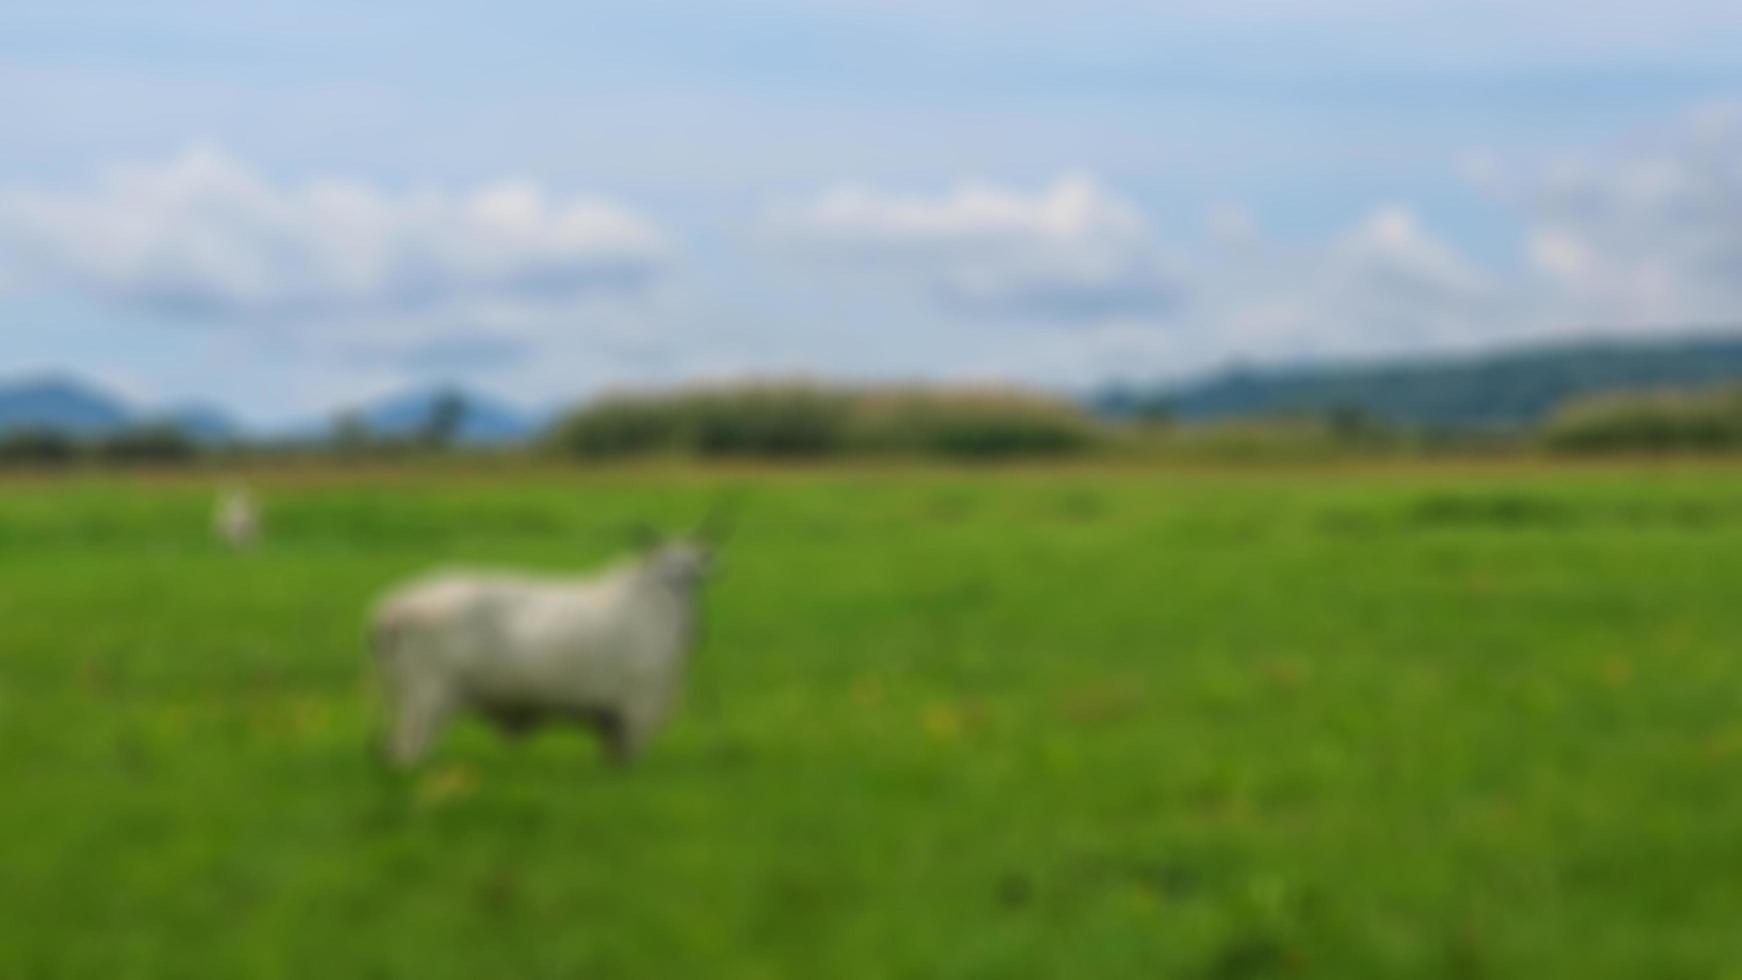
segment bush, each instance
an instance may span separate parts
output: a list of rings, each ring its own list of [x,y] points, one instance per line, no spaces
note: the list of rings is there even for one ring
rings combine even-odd
[[[1331,459],[1345,456],[1356,448],[1340,440],[1329,424],[1317,419],[1271,417],[1220,421],[1182,426],[1160,434],[1158,448],[1167,455],[1213,462],[1274,462]]]
[[[32,428],[12,430],[0,435],[0,463],[45,464],[56,464],[70,462],[78,455],[80,447],[70,435],[62,431]]]
[[[1097,423],[1077,406],[1058,399],[1013,390],[905,388],[861,393],[853,405],[849,443],[863,451],[885,451],[982,458],[1071,453],[1092,447],[1099,435]]]
[[[150,424],[119,431],[99,439],[94,448],[99,458],[109,462],[131,463],[180,462],[198,456],[198,446],[188,434],[174,424]]]
[[[815,456],[840,452],[844,448],[853,398],[842,393],[801,386],[754,386],[736,390],[727,389],[699,392],[683,401],[680,414],[690,435],[688,448],[705,455]]]
[[[738,388],[700,388],[666,394],[629,394],[608,396],[568,416],[554,430],[554,441],[564,449],[585,456],[631,455],[663,452],[725,455],[812,456],[841,450],[849,401],[842,393],[804,386],[763,384]]]
[[[844,454],[918,454],[981,458],[1078,451],[1093,445],[1099,433],[1097,423],[1071,403],[1027,393],[993,389],[830,387],[801,383],[753,383],[744,385],[686,389],[672,392],[607,396],[570,414],[553,428],[549,440],[561,450],[587,457],[673,453],[713,456],[816,457]]]
[[[1714,451],[1742,447],[1742,386],[1696,391],[1653,391],[1606,395],[1572,401],[1554,413],[1540,431],[1543,442],[1552,449],[1575,452],[1634,451]]]

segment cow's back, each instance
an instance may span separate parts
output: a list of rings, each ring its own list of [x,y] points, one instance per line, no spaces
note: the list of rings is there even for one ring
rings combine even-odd
[[[440,671],[463,693],[476,700],[490,702],[560,703],[577,691],[593,695],[613,692],[623,684],[614,654],[619,647],[618,585],[610,578],[587,582],[490,573],[449,572],[426,577],[390,594],[381,602],[373,618],[377,655],[396,670]]]

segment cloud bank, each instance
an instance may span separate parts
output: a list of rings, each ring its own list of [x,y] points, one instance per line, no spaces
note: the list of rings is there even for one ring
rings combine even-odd
[[[300,342],[327,374],[340,364],[377,376],[491,374],[554,392],[634,373],[691,374],[728,365],[827,372],[877,370],[934,376],[971,374],[1070,385],[1183,374],[1234,360],[1279,361],[1461,349],[1600,330],[1675,330],[1742,323],[1742,105],[1716,106],[1624,143],[1530,157],[1473,154],[1464,164],[1474,203],[1484,196],[1510,220],[1516,248],[1469,255],[1406,202],[1377,202],[1341,228],[1308,240],[1274,235],[1240,206],[1210,208],[1203,229],[1165,228],[1102,175],[1068,174],[1039,185],[979,180],[917,190],[854,181],[769,206],[714,237],[714,280],[703,263],[688,264],[677,311],[657,308],[660,284],[677,278],[670,235],[637,209],[601,198],[553,195],[530,183],[505,181],[462,191],[393,191],[356,180],[273,181],[214,148],[193,149],[160,165],[116,168],[83,185],[0,188],[0,290],[59,290],[164,319],[246,325]],[[796,262],[731,264],[759,238]],[[841,292],[855,278],[875,289]]]
[[[325,179],[294,185],[276,184],[214,147],[196,147],[162,164],[111,168],[87,185],[58,191],[29,186],[0,189],[0,282],[63,289],[98,298],[124,310],[195,320],[253,323],[437,314],[463,317],[480,304],[561,305],[601,294],[628,293],[644,288],[669,263],[665,239],[649,221],[623,205],[588,197],[551,197],[531,182],[503,181],[458,194],[426,189],[397,194],[355,180]]]
[[[808,202],[775,208],[766,227],[786,247],[818,263],[906,280],[948,310],[968,315],[1072,322],[1165,310],[1176,302],[1176,284],[1146,220],[1134,205],[1109,193],[1093,178],[1070,176],[1034,194],[983,183],[968,183],[941,197],[905,196],[857,186],[837,187]]]
[[[1490,193],[1522,211],[1529,220],[1526,248],[1531,270],[1544,284],[1549,301],[1569,319],[1627,328],[1742,322],[1742,103],[1713,106],[1693,114],[1666,137],[1605,160],[1588,154],[1563,154],[1535,167],[1509,171],[1499,166],[1477,175]]]
[[[1503,291],[1493,278],[1423,227],[1412,211],[1400,206],[1380,207],[1330,242],[1288,246],[1268,240],[1254,219],[1239,209],[1223,208],[1211,214],[1209,242],[1166,242],[1139,207],[1107,190],[1096,177],[1063,177],[1037,192],[980,182],[937,196],[905,196],[856,185],[830,189],[808,202],[774,207],[764,223],[788,249],[817,265],[895,285],[929,300],[940,316],[970,315],[1020,325],[1070,326],[1085,359],[1100,366],[1107,360],[1092,347],[1109,336],[1128,349],[1144,331],[1173,336],[1166,346],[1183,350],[1251,346],[1296,353],[1317,347],[1394,346],[1441,339],[1495,313]],[[1057,337],[1040,344],[1049,363],[1061,363]]]
[[[1472,191],[1509,212],[1516,224],[1516,257],[1494,253],[1483,262],[1462,251],[1404,203],[1380,204],[1329,237],[1304,242],[1277,240],[1239,206],[1211,209],[1202,236],[1167,239],[1135,204],[1091,176],[1063,178],[1037,192],[982,182],[928,198],[850,184],[771,210],[765,222],[796,252],[822,266],[895,285],[929,300],[939,316],[971,314],[1012,323],[1067,323],[1069,335],[1036,335],[999,354],[991,370],[1084,383],[1123,373],[1152,375],[1194,370],[1231,358],[1277,361],[1463,349],[1591,332],[1675,331],[1742,324],[1742,103],[1697,111],[1656,134],[1608,149],[1514,161],[1473,153],[1464,167]]]

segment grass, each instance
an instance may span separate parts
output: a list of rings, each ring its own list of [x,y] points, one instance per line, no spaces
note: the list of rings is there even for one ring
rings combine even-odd
[[[522,471],[262,477],[269,536],[257,554],[226,555],[209,542],[206,481],[83,475],[0,484],[0,977],[711,977],[1308,976],[1709,977],[1742,971],[1742,601],[1742,469],[1590,466],[1264,470],[1018,469]],[[582,568],[616,553],[637,519],[681,526],[728,488],[741,498],[740,526],[716,588],[686,710],[636,770],[613,772],[579,732],[507,744],[479,724],[459,725],[420,773],[392,779],[365,754],[374,721],[359,634],[367,602],[397,578],[444,562]]]

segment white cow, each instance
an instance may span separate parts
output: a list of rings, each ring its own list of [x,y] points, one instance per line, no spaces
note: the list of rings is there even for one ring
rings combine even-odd
[[[214,532],[221,541],[233,549],[240,550],[251,547],[258,539],[261,528],[261,518],[259,505],[251,494],[242,486],[230,486],[220,494],[214,513]]]
[[[373,651],[384,683],[387,710],[386,757],[395,766],[410,766],[423,757],[450,717],[467,710],[482,716],[508,734],[522,734],[549,720],[577,721],[595,730],[612,762],[626,763],[636,756],[672,709],[697,630],[701,587],[710,563],[711,549],[697,539],[680,539],[661,544],[594,577],[568,578],[457,572],[437,574],[395,590],[377,605],[370,622]]]

